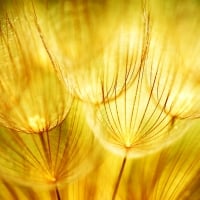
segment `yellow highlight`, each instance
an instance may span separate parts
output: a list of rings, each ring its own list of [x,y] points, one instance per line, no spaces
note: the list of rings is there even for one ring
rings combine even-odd
[[[44,118],[42,118],[38,115],[36,115],[34,116],[29,118],[28,122],[30,126],[31,129],[36,132],[44,131],[46,126],[46,122]]]
[[[54,0],[10,0],[1,2],[0,9],[0,199],[5,200],[15,199],[26,200],[156,200],[200,199],[200,158],[200,102],[200,60],[199,56],[200,48],[200,4],[198,0],[191,1],[130,0],[123,1],[113,0]]]

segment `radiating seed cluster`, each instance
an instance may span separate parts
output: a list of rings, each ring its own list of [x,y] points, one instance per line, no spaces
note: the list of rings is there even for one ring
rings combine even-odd
[[[200,42],[199,38],[200,26],[199,2],[186,0],[182,1],[134,0],[123,1],[107,0],[94,1],[90,0],[41,0],[9,0],[0,4],[0,190],[0,199],[5,200],[19,199],[30,200],[132,200],[198,200],[200,195],[200,142],[200,127],[199,123],[200,111],[200,80],[199,76],[200,64],[199,58]]]

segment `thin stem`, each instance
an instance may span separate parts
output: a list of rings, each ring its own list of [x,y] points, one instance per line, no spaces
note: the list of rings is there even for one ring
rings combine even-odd
[[[118,190],[122,176],[125,166],[127,160],[127,156],[125,155],[123,159],[123,160],[120,170],[117,180],[113,193],[112,198],[112,200],[115,200]]]
[[[61,200],[61,198],[59,190],[57,186],[56,185],[56,189],[54,190],[56,190],[56,194],[57,200]]]

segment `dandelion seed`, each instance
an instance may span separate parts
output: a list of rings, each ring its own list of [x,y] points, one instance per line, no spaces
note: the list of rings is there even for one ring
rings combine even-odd
[[[151,94],[147,93],[145,84],[143,80],[143,72],[141,72],[139,77],[136,80],[135,84],[114,101],[108,102],[90,109],[92,110],[88,115],[88,122],[91,128],[94,132],[97,137],[106,148],[118,154],[122,155],[126,155],[129,157],[140,157],[158,150],[172,142],[177,139],[184,134],[186,129],[185,123],[175,122],[172,127],[171,121],[172,121],[171,116],[165,113],[164,110],[159,108],[159,105],[155,105],[151,98]],[[178,129],[182,126],[184,127],[183,131],[179,133]]]
[[[143,60],[147,53],[147,49],[146,44],[148,41],[146,26],[136,13],[135,21],[131,22],[131,20],[121,23],[122,19],[116,20],[113,16],[114,14],[112,10],[114,5],[110,3],[103,5],[98,4],[93,5],[92,1],[87,4],[83,5],[79,2],[76,9],[75,5],[66,3],[66,10],[61,10],[64,12],[61,18],[65,17],[66,22],[62,20],[63,24],[57,24],[63,30],[55,34],[57,39],[61,40],[57,42],[59,46],[58,51],[56,51],[53,45],[50,45],[54,56],[59,64],[59,71],[66,84],[66,86],[73,95],[85,102],[97,104],[107,100],[114,99],[116,94],[119,95],[125,90],[124,79],[126,79],[126,87],[129,87],[134,80],[138,72],[143,66]],[[96,16],[95,12],[100,12],[99,10],[104,9],[105,15],[101,17]],[[116,4],[115,7],[121,7],[122,10],[126,6],[122,3]],[[63,26],[70,27],[64,32]],[[58,31],[56,27],[52,27],[53,30]],[[98,26],[98,32],[96,32],[96,26]],[[85,53],[88,49],[89,53]],[[101,99],[103,95],[105,99]],[[85,9],[84,12],[80,9]],[[85,17],[87,13],[87,20]],[[104,25],[101,27],[101,23]],[[67,41],[64,44],[63,41]],[[64,51],[60,53],[59,51]]]
[[[155,103],[153,100],[153,95],[154,85],[147,91],[146,86],[145,77],[148,70],[152,66],[148,62],[148,58],[151,54],[151,49],[148,45],[151,47],[151,34],[149,17],[149,13],[146,9],[143,15],[147,15],[148,17],[144,18],[146,26],[146,38],[150,38],[146,44],[147,52],[148,52],[146,57],[141,58],[144,67],[141,67],[134,81],[130,87],[126,87],[128,84],[124,78],[125,90],[119,97],[115,88],[115,97],[113,101],[107,101],[105,96],[105,100],[102,104],[91,107],[91,111],[88,115],[88,123],[96,136],[105,148],[112,152],[122,156],[123,158],[122,164],[117,178],[112,197],[113,200],[115,199],[126,163],[128,158],[135,158],[144,156],[148,154],[153,153],[167,146],[171,143],[180,138],[186,131],[186,125],[174,121],[172,116],[167,112],[165,112],[165,106],[160,107],[159,103]],[[176,130],[183,126],[183,131],[181,132]]]
[[[95,167],[101,160],[99,156],[98,147],[95,143],[92,132],[84,121],[81,105],[80,103],[75,102],[71,108],[65,120],[59,125],[50,131],[45,131],[40,134],[27,134],[20,131],[17,135],[15,131],[5,128],[1,128],[1,132],[0,136],[1,140],[0,145],[0,164],[1,162],[0,171],[3,172],[2,176],[19,183],[23,185],[27,185],[32,187],[37,186],[45,188],[53,188],[56,186],[62,186],[65,182],[65,184],[77,179],[87,173]],[[37,120],[38,123],[38,118],[36,117],[32,120]]]
[[[165,112],[165,107],[160,107],[159,103],[155,104],[153,98],[154,84],[149,92],[146,87],[146,74],[151,66],[148,61],[149,56],[152,53],[150,48],[152,44],[152,36],[151,35],[149,11],[146,4],[144,4],[143,13],[146,17],[144,18],[146,27],[146,39],[147,41],[146,46],[147,56],[141,58],[141,62],[143,62],[144,67],[140,68],[134,81],[130,87],[128,87],[128,83],[126,77],[124,77],[124,84],[126,89],[119,97],[117,94],[116,87],[114,93],[115,95],[113,100],[107,101],[107,96],[102,96],[103,100],[103,103],[95,106],[91,106],[91,112],[88,116],[88,122],[97,137],[105,147],[118,154],[133,157],[139,157],[145,155],[161,148],[179,137],[183,133],[177,134],[177,130],[178,123],[172,127],[172,116]]]
[[[197,200],[199,196],[199,174],[200,170],[199,153],[199,116],[199,74],[199,31],[198,24],[199,2],[186,0],[181,2],[171,0],[162,2],[156,0],[130,1],[101,0],[45,1],[12,0],[0,3],[0,90],[1,94],[0,101],[0,132],[0,192],[0,199],[30,199],[34,200],[54,199],[58,200],[73,199],[101,199],[115,200],[119,199],[130,200],[191,199]],[[191,129],[191,122],[188,118],[196,119]],[[106,150],[99,149],[98,140]],[[101,166],[102,157],[105,159]]]
[[[199,117],[199,99],[198,94],[200,90],[199,79],[197,75],[199,70],[199,60],[197,52],[199,48],[198,36],[198,24],[197,26],[198,16],[189,22],[187,18],[177,19],[177,25],[172,20],[176,19],[176,12],[180,11],[183,5],[179,5],[180,7],[174,14],[172,19],[167,18],[169,22],[165,21],[165,29],[159,27],[160,19],[157,23],[152,31],[153,36],[151,39],[151,44],[149,48],[149,54],[147,62],[149,66],[146,73],[149,92],[153,92],[152,98],[154,98],[156,104],[158,103],[162,109],[164,106],[166,114],[168,113],[176,118],[195,118]],[[184,15],[190,18],[192,13],[197,9],[192,8],[190,9],[184,9]],[[187,33],[182,34],[182,30],[188,29]]]
[[[3,95],[1,96],[0,109],[0,121],[3,125],[16,130],[20,130],[29,133],[37,133],[51,129],[61,122],[66,115],[71,105],[72,98],[60,81],[54,71],[51,60],[48,55],[41,41],[34,23],[29,16],[24,13],[13,20],[12,13],[7,13],[1,23],[0,52],[1,56],[0,67],[0,90]]]

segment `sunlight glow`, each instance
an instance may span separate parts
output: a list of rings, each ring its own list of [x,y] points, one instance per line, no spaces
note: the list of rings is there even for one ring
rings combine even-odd
[[[45,119],[40,117],[39,115],[35,115],[35,116],[29,118],[29,124],[31,129],[36,132],[40,132],[40,131],[44,130],[44,129],[46,125]]]
[[[200,0],[169,0],[165,1],[155,0],[56,0],[0,0],[0,200],[139,200],[197,200],[200,196],[200,59]]]

